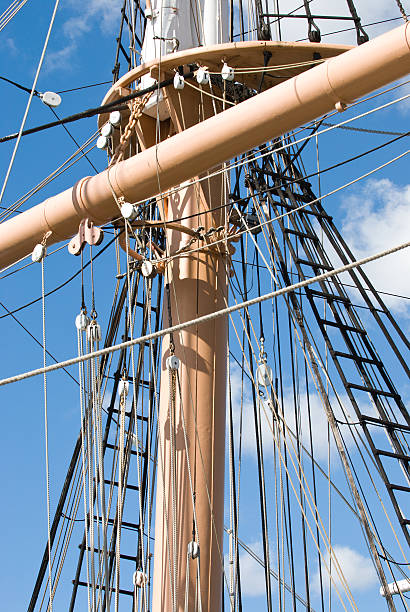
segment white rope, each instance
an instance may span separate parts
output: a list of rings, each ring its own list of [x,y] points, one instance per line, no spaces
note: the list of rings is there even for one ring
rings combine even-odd
[[[46,353],[46,328],[45,305],[45,289],[44,266],[44,258],[42,258],[41,263],[42,297],[42,315],[43,337],[43,353],[44,375],[44,417],[45,435],[46,489],[47,517],[47,530],[48,538],[47,542],[48,548],[48,564],[49,574],[48,578],[49,588],[49,595],[50,599],[48,609],[52,612],[53,606],[52,575],[51,548],[50,525],[50,497],[49,474],[49,463],[48,440],[48,416],[47,393]]]
[[[49,40],[60,0],[56,0],[50,23],[44,44],[42,52],[37,69],[28,101],[16,142],[4,181],[0,196],[0,201],[1,203],[7,184],[14,161],[24,128],[36,87],[41,68],[43,63]]]
[[[21,0],[20,3],[16,0],[14,0],[11,4],[0,16],[0,32],[5,27],[20,10],[27,2],[29,0]]]
[[[87,477],[86,456],[86,436],[85,429],[87,416],[87,411],[85,407],[85,403],[84,396],[86,396],[85,384],[84,367],[83,363],[79,361],[80,403],[81,429],[81,444],[82,466],[82,480],[84,511],[84,527],[85,549],[86,562],[87,582],[88,608],[88,612],[91,611],[90,584],[89,550],[88,541],[88,520],[89,518],[87,510]],[[83,331],[77,328],[78,348],[79,357],[83,355]]]
[[[82,361],[86,361],[92,358],[117,351],[134,345],[143,343],[163,336],[167,334],[177,332],[192,326],[201,324],[231,313],[296,290],[366,264],[409,247],[410,241],[406,242],[370,256],[355,261],[335,269],[294,284],[231,306],[167,328],[162,330],[145,335],[138,338],[105,348],[77,357],[73,358],[44,367],[29,371],[0,380],[0,386],[20,381],[34,376],[39,375],[73,365]]]

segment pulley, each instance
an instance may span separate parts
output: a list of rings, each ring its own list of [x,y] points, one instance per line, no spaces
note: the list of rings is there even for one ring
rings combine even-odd
[[[109,121],[114,127],[118,127],[120,125],[121,121],[121,115],[120,111],[116,110],[111,112],[109,117]]]
[[[203,85],[207,85],[210,81],[210,77],[209,72],[208,72],[203,68],[199,68],[196,73],[196,79],[198,84]]]
[[[118,389],[118,394],[121,398],[124,394],[125,398],[128,394],[129,390],[129,381],[123,378],[119,380]]]
[[[221,73],[222,79],[228,81],[233,81],[234,79],[234,69],[226,64],[225,62],[221,71]]]
[[[185,80],[183,76],[178,73],[176,73],[174,77],[173,84],[174,88],[177,90],[181,90],[184,88],[185,84]]]
[[[180,363],[179,358],[174,355],[170,355],[166,360],[166,367],[170,370],[178,370],[179,366]]]
[[[99,324],[94,320],[92,320],[90,324],[87,327],[87,339],[91,342],[100,342],[102,338],[101,328]]]
[[[101,150],[107,149],[108,147],[109,141],[107,137],[102,135],[100,135],[97,139],[96,144],[97,148],[98,148]]]
[[[133,573],[133,583],[135,587],[139,587],[140,588],[144,586],[147,582],[147,575],[143,572],[140,570],[138,570]]]
[[[271,385],[273,374],[272,368],[265,361],[261,361],[257,367],[257,371],[256,376],[257,382],[260,387],[268,387]]]
[[[188,556],[192,559],[200,558],[199,557],[200,552],[199,543],[195,541],[190,541],[188,544]]]
[[[141,265],[141,272],[144,277],[150,279],[154,279],[157,274],[157,269],[155,265],[149,260],[144,260]]]
[[[137,216],[138,214],[138,210],[136,206],[135,205],[128,202],[124,202],[121,206],[121,214],[123,218],[130,222],[134,220]]]
[[[37,244],[34,248],[32,252],[32,261],[35,262],[39,262],[44,258],[46,253],[46,249],[45,245],[41,244]]]
[[[101,135],[107,138],[108,138],[112,135],[113,129],[113,125],[110,123],[112,122],[108,122],[102,126],[100,131]]]
[[[85,331],[90,323],[90,319],[89,318],[84,311],[81,311],[76,317],[75,321],[75,325],[78,331]]]
[[[43,103],[48,106],[53,108],[57,107],[61,104],[62,100],[61,96],[55,92],[47,91],[43,93],[40,93],[39,95]]]

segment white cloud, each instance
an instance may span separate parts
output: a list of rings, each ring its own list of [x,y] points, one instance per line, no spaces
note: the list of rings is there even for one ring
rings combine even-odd
[[[65,21],[62,27],[66,44],[58,50],[48,52],[46,57],[45,70],[48,72],[58,69],[68,69],[71,63],[72,57],[77,49],[78,44],[81,38],[97,25],[97,26],[103,34],[109,34],[115,32],[119,23],[122,0],[90,0],[85,3],[81,0],[70,0],[69,4],[69,8],[71,16]]]
[[[360,187],[354,196],[347,197],[343,203],[345,214],[342,224],[342,233],[357,258],[362,258],[405,242],[409,240],[410,216],[410,184],[402,186],[397,185],[388,179],[369,180]],[[399,294],[410,295],[410,262],[408,250],[406,249],[369,264],[364,269],[378,290]],[[409,314],[410,301],[382,295],[384,301],[393,309],[403,314]]]
[[[241,395],[242,395],[242,452],[256,458],[256,445],[252,394],[249,380],[245,376],[243,394],[241,392],[241,372],[235,365],[231,370],[231,387],[233,408],[234,430],[235,439],[238,439],[239,433],[241,409]],[[317,461],[325,461],[328,456],[328,420],[320,397],[315,393],[309,393],[309,400],[310,416],[314,456]],[[268,458],[273,452],[274,446],[272,428],[271,411],[266,402],[261,410],[262,441],[265,454]],[[308,450],[310,450],[309,415],[306,392],[300,388],[300,418],[299,429],[302,442]],[[340,403],[334,395],[329,396],[335,417],[342,421],[348,420],[356,422],[349,400],[345,394],[340,394]],[[293,395],[289,392],[285,392],[284,405],[284,414],[287,426],[295,433],[295,416],[293,402]],[[354,443],[347,427],[342,430],[345,443],[348,448],[353,448]],[[375,410],[368,400],[361,410],[367,414],[372,414]],[[337,452],[331,431],[330,432],[330,448],[331,456],[335,457]],[[294,438],[288,437],[288,448],[293,451],[292,442]],[[340,405],[341,403],[346,413],[346,417]]]
[[[365,591],[375,586],[378,581],[377,576],[370,558],[364,556],[359,552],[348,546],[342,546],[336,545],[334,548],[334,555],[339,564],[345,580],[350,589],[354,592]],[[332,577],[334,581],[331,585],[335,584],[342,597],[345,591],[343,584],[336,570],[332,554]],[[312,586],[319,592],[320,588],[320,581],[319,570],[312,579]],[[329,584],[328,574],[323,566],[322,571],[323,582],[324,588],[329,589]],[[325,556],[326,565],[329,567],[329,555],[328,552]]]

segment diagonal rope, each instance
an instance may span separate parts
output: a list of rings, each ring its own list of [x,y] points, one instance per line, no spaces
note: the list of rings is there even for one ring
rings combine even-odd
[[[8,181],[14,162],[23,131],[34,94],[39,76],[43,63],[49,40],[55,19],[60,0],[56,0],[48,30],[39,62],[33,83],[31,91],[24,115],[21,124],[17,139],[1,190],[0,197],[0,201],[1,203]]]
[[[352,262],[343,266],[294,284],[268,293],[231,306],[161,330],[118,344],[103,348],[97,351],[91,352],[79,357],[75,357],[49,366],[29,371],[0,380],[0,386],[16,382],[51,371],[70,366],[80,362],[89,360],[91,358],[114,352],[118,350],[149,341],[159,337],[185,329],[192,326],[200,324],[262,302],[278,296],[286,294],[319,281],[338,275],[344,272],[366,264],[409,247],[410,241],[393,247],[386,250],[367,257]]]

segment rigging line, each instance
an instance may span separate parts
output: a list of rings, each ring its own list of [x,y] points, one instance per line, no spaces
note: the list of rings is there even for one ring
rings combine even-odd
[[[85,151],[86,147],[89,146],[98,133],[96,131],[80,148],[80,149],[73,154],[66,160],[55,170],[34,187],[32,188],[11,205],[7,207],[0,207],[0,208],[5,211],[0,214],[0,218],[2,221],[9,217],[11,214],[16,213],[20,214],[24,211],[19,210],[22,204],[23,204],[42,189],[77,163],[84,155],[89,153],[96,145],[92,145],[88,150]]]
[[[365,24],[362,24],[363,27],[367,27],[387,23],[393,21],[401,20],[403,17],[397,17],[395,18],[385,19],[383,20]],[[355,26],[350,28],[348,28],[326,33],[321,33],[321,37],[328,36],[334,34],[341,33],[347,31],[355,30]],[[234,35],[234,38],[242,35],[243,34],[248,34],[253,32],[255,30],[251,30]],[[274,19],[268,23],[275,23],[282,20],[280,19]],[[305,38],[294,42],[299,42],[309,40]],[[295,12],[304,6],[301,6],[291,12],[293,13]]]
[[[49,574],[48,578],[49,588],[49,595],[50,599],[49,604],[50,608],[50,612],[52,612],[53,606],[52,572],[51,547],[50,524],[50,489],[49,466],[49,453],[48,430],[48,416],[47,393],[47,373],[45,370],[43,375],[44,397],[44,414],[45,448],[46,487],[47,522],[48,544],[48,560]],[[42,296],[42,317],[43,339],[43,358],[44,370],[46,367],[46,325],[45,302],[45,283],[44,256],[41,261],[41,274]]]
[[[410,296],[408,296],[377,290],[377,293],[403,299],[410,300]],[[345,286],[351,288],[357,289],[357,286],[346,283],[339,281],[340,285]],[[288,271],[288,274],[292,276],[300,276],[296,272]],[[256,264],[249,262],[245,262],[245,265],[255,267]],[[242,263],[240,260],[232,259],[233,262],[238,263]],[[259,265],[259,267],[264,270],[266,270],[266,266]],[[356,307],[361,307],[356,304],[351,304]],[[365,288],[366,291],[370,292],[372,290]],[[254,193],[257,194],[256,190]],[[1,279],[3,277],[0,277],[0,281]],[[310,277],[305,277],[308,278]]]
[[[338,268],[331,270],[319,275],[259,296],[250,299],[188,321],[180,323],[164,329],[127,341],[88,353],[80,357],[75,357],[53,365],[49,365],[46,369],[40,368],[0,380],[0,386],[26,379],[47,372],[67,367],[76,363],[89,360],[91,358],[114,352],[123,348],[129,347],[135,344],[141,344],[147,341],[180,331],[189,327],[201,324],[242,309],[273,298],[280,295],[284,295],[311,284],[340,274],[344,272],[371,262],[409,247],[410,241],[395,246],[362,259],[354,261]]]
[[[361,24],[363,28],[386,23],[402,19],[402,17],[399,17],[395,18],[391,18],[364,24]],[[346,28],[330,32],[324,33],[321,34],[322,37],[345,32],[355,30],[355,26],[350,28]],[[304,39],[299,39],[294,42],[302,42],[308,40],[307,38],[302,38]]]
[[[408,17],[401,1],[402,0],[396,0],[396,3],[399,10],[403,18],[404,22],[406,22],[407,24],[408,18]]]
[[[81,148],[79,144],[68,129],[64,124],[61,124],[63,128],[74,143],[77,147],[79,149]],[[98,171],[87,155],[88,154],[84,153],[84,156],[87,160],[95,172],[98,173]],[[60,120],[60,118],[56,112],[51,106],[50,109],[53,114],[56,118],[58,120]]]
[[[355,156],[346,159],[333,165],[323,169],[318,172],[311,172],[313,173],[303,175],[300,180],[297,178],[286,181],[286,185],[290,185],[319,175],[337,168],[345,164],[349,163],[376,151],[395,142],[400,139],[410,135],[410,131],[398,134],[397,138],[392,139],[373,148],[365,151]],[[168,223],[179,222],[213,212],[233,205],[239,203],[242,199],[238,200],[232,200],[229,202],[209,209],[209,210],[196,213],[182,217],[177,217],[166,222]],[[322,124],[335,127],[340,127],[333,124]],[[280,185],[274,188],[285,186],[285,182]],[[255,191],[255,195],[260,192]],[[249,161],[252,161],[256,158],[253,158]],[[247,265],[256,265],[248,263]],[[396,135],[395,133],[391,133],[392,135]],[[245,160],[243,164],[247,163]]]
[[[292,209],[293,210],[280,214],[273,218],[252,227],[253,230],[272,224],[276,220],[287,217],[294,213],[299,211],[309,205],[324,199],[344,189],[373,174],[379,170],[385,167],[407,155],[410,151],[409,149],[400,155],[379,166],[349,182],[321,196],[321,198],[317,198]],[[209,245],[205,245],[195,248],[190,249],[189,253],[192,254],[206,249]],[[225,238],[213,241],[211,246],[215,246],[225,241]],[[177,253],[168,258],[167,263],[181,255]],[[235,236],[240,236],[248,232],[246,230],[235,232]]]
[[[0,31],[4,28],[21,9],[25,5],[28,0],[21,0],[20,4],[15,0],[3,13],[0,17]]]
[[[301,142],[315,138],[320,135],[324,134],[340,126],[369,115],[380,110],[382,110],[394,104],[410,98],[410,93],[394,100],[344,121],[332,127],[325,128],[325,129],[307,136],[298,139],[275,149],[277,152],[288,149]],[[224,172],[232,170],[240,166],[242,166],[247,162],[258,160],[270,155],[271,151],[270,150],[260,154],[255,154],[253,158],[244,159],[239,162],[235,162],[221,169],[208,174],[204,177],[187,182],[184,183],[184,188],[219,175]],[[177,187],[167,191],[167,196],[173,195],[182,189],[182,187]],[[145,200],[140,200],[134,203],[137,204],[145,203]],[[299,133],[305,128],[300,128],[297,133]]]
[[[31,94],[32,90],[14,81],[2,76],[0,76],[0,80],[2,80],[9,83],[22,90],[30,94]],[[40,92],[36,91],[38,90],[33,90],[33,95],[36,96],[40,96]]]
[[[246,544],[238,536],[237,540],[242,549],[246,551],[257,563],[263,567],[265,567],[263,560]],[[284,586],[287,591],[295,595],[296,599],[305,606],[307,606],[307,602],[301,596],[297,594],[291,586],[286,583],[282,577],[279,578],[280,583]],[[272,568],[269,568],[270,574],[276,579],[278,579],[278,575]],[[311,606],[307,609],[311,612],[315,612],[315,609]],[[226,533],[229,533],[229,529],[225,525],[224,529]]]
[[[103,85],[112,84],[112,81],[107,81],[105,82],[101,82],[83,86],[81,86],[65,90],[62,90],[55,93],[61,94],[68,93],[75,91],[83,90],[84,89],[91,88]]]
[[[61,284],[56,287],[45,294],[45,297],[48,297],[54,293],[58,291],[67,285],[78,276],[83,272],[81,271],[90,265],[90,259],[86,264],[65,281]],[[0,316],[0,319],[10,316],[38,302],[42,299],[41,296],[24,305],[11,311],[7,314]],[[98,258],[104,251],[116,241],[121,232],[116,236],[109,242],[94,256],[94,260]]]
[[[20,327],[29,334],[30,337],[42,348],[44,348],[43,344],[16,318],[7,308],[1,301],[0,304],[12,317]],[[64,368],[63,367],[64,372],[78,385],[79,385],[79,383],[77,379],[73,377],[69,371]],[[46,349],[45,348],[47,355],[51,357],[55,363],[58,363],[58,360],[54,357],[55,356],[51,353]]]
[[[355,514],[359,519],[359,515],[343,494],[338,488],[335,483],[331,480],[323,469],[308,449],[301,442],[301,447],[315,466],[328,481],[335,491],[345,503],[354,515]],[[252,380],[248,373],[245,371],[241,363],[237,359],[234,354],[230,350],[230,355],[235,361],[238,365],[243,373],[248,379],[252,384]],[[292,436],[296,442],[297,437],[294,431],[287,424],[287,430]],[[283,422],[284,420],[283,416],[279,414],[279,417]],[[345,423],[351,425],[356,423]]]
[[[55,19],[60,0],[56,0],[51,19],[45,41],[36,72],[29,98],[17,137],[16,143],[12,155],[6,174],[0,194],[0,202],[1,202],[6,188],[11,171],[13,166],[17,151],[22,135],[35,90],[46,52],[49,40]]]
[[[128,110],[128,106],[123,103],[156,91],[172,84],[173,84],[173,77],[141,90],[139,90],[98,107],[90,108],[86,110],[50,123],[40,125],[20,132],[8,135],[4,137],[0,138],[0,143],[20,138],[24,136],[42,131],[56,126],[86,118],[92,117],[96,115],[100,115],[113,110]],[[192,71],[184,75],[184,79],[188,79],[194,77],[194,72]]]
[[[288,455],[290,459],[298,481],[303,489],[304,495],[304,499],[308,502],[309,509],[316,524],[319,529],[325,546],[330,557],[335,554],[333,548],[327,544],[328,537],[319,513],[316,507],[316,514],[313,512],[312,505],[309,500],[309,496],[313,500],[307,480],[303,470],[301,476],[296,464],[302,469],[294,444],[292,443],[293,450],[295,454],[296,465],[285,438],[284,437],[284,448],[289,450]],[[292,480],[286,460],[282,454],[279,443],[269,419],[264,402],[261,402],[267,423],[270,430],[281,462],[289,477],[289,481],[297,503],[304,518],[313,540],[316,546],[316,541],[305,511],[302,496],[298,495]],[[336,569],[341,581],[341,584],[344,589],[351,604],[357,612],[357,608],[336,557],[334,557],[337,566]],[[330,579],[334,582],[320,547],[317,547],[318,552],[322,559],[325,567],[329,573]],[[269,402],[269,408],[276,419],[278,419],[278,413],[272,402]],[[336,584],[334,584],[336,592],[337,592],[342,606],[346,609]],[[256,357],[255,352],[252,348],[253,357],[256,363]],[[240,314],[243,327],[245,328],[244,319]],[[251,371],[249,362],[246,359],[247,368]],[[258,345],[257,337],[252,326],[253,333]],[[253,387],[257,388],[255,380],[252,380]],[[287,430],[287,425],[285,420],[283,420],[284,426]],[[270,380],[270,386],[273,390],[272,380]],[[279,406],[278,398],[276,396],[276,404]],[[266,393],[267,389],[266,384],[264,384]],[[247,340],[250,342],[249,335]],[[304,486],[302,480],[306,483]],[[316,517],[320,518],[318,522]]]
[[[408,135],[408,133],[400,132],[389,131],[370,129],[351,126],[343,126],[341,125],[337,128],[356,132],[373,134],[388,135],[398,136],[403,135]],[[330,123],[322,121],[321,124],[327,127],[332,127],[336,125],[334,124]]]

